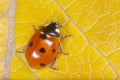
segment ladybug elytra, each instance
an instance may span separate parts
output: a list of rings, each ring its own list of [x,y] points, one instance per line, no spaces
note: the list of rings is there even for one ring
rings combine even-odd
[[[59,27],[60,29],[60,27],[59,23],[55,22],[52,22],[48,25],[44,26],[39,29],[41,30],[37,30],[35,29],[36,31],[28,42],[26,46],[26,50],[22,52],[18,52],[21,53],[25,52],[25,56],[28,63],[30,67],[34,68],[35,69],[39,69],[44,67],[50,64],[51,64],[50,67],[50,68],[55,69],[57,68],[53,68],[54,63],[56,60],[56,58],[59,52],[63,53],[62,52],[61,47],[59,42],[57,38],[57,37],[61,37]],[[62,38],[70,36],[69,34],[68,36],[65,36]]]

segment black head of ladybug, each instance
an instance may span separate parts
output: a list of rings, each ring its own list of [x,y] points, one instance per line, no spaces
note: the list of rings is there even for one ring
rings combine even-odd
[[[57,37],[61,36],[60,35],[60,29],[59,31],[60,26],[58,22],[51,22],[49,25],[45,26],[42,27],[41,30],[42,31],[47,35]]]

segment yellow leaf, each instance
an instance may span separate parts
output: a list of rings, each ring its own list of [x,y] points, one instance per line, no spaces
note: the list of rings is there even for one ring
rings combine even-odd
[[[0,2],[0,16],[5,16],[7,14],[11,4],[11,0],[3,0],[1,1]]]
[[[41,70],[35,70],[31,69],[27,63],[25,58],[25,54],[18,54],[15,52],[13,52],[10,68],[8,79],[28,79],[35,80],[33,79],[48,80],[76,80],[83,79],[81,80],[92,79],[99,79],[99,80],[103,79],[107,80],[107,79],[111,80],[116,79],[120,80],[120,0],[17,0],[16,3],[15,11],[14,24],[14,46],[15,50],[13,51],[19,50],[23,50],[24,46],[28,41],[34,33],[33,25],[35,25],[37,29],[40,25],[41,26],[48,24],[52,21],[56,21],[60,23],[63,27],[62,29],[61,27],[61,34],[64,35],[70,34],[74,35],[70,37],[62,40],[61,42],[63,47],[63,51],[69,53],[66,56],[61,54],[58,57],[56,62],[54,66],[60,70],[56,71],[49,69],[49,66]],[[0,8],[0,14],[3,14],[3,12],[7,12]],[[0,44],[5,44],[1,42],[0,42]],[[4,25],[2,24],[0,20],[0,24]],[[3,32],[2,29],[0,32]],[[7,40],[7,37],[6,39],[3,40]]]

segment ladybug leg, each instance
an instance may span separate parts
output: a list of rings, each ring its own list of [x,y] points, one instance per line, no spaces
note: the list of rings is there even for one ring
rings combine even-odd
[[[58,70],[58,69],[53,67],[56,61],[56,57],[52,63],[51,62],[50,69],[54,70]]]
[[[22,51],[15,51],[18,53],[25,53],[26,48],[25,45]]]
[[[63,52],[61,42],[60,40],[62,39],[63,38],[71,37],[73,35],[71,34],[63,36],[59,36],[60,39],[59,39],[60,46],[60,50],[59,48],[60,53],[64,54],[65,55],[69,54],[65,52]]]
[[[65,55],[69,54],[65,52],[63,52],[61,42],[60,44],[60,50],[59,48],[60,53],[64,54]]]
[[[34,31],[38,31],[37,30],[35,26],[34,24],[33,27]]]
[[[61,38],[65,38],[73,36],[72,34],[68,34],[70,35],[58,36]]]

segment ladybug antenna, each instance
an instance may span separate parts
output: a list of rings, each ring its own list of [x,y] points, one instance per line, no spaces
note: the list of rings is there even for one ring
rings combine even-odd
[[[36,26],[34,24],[33,27],[34,31],[37,31]]]

